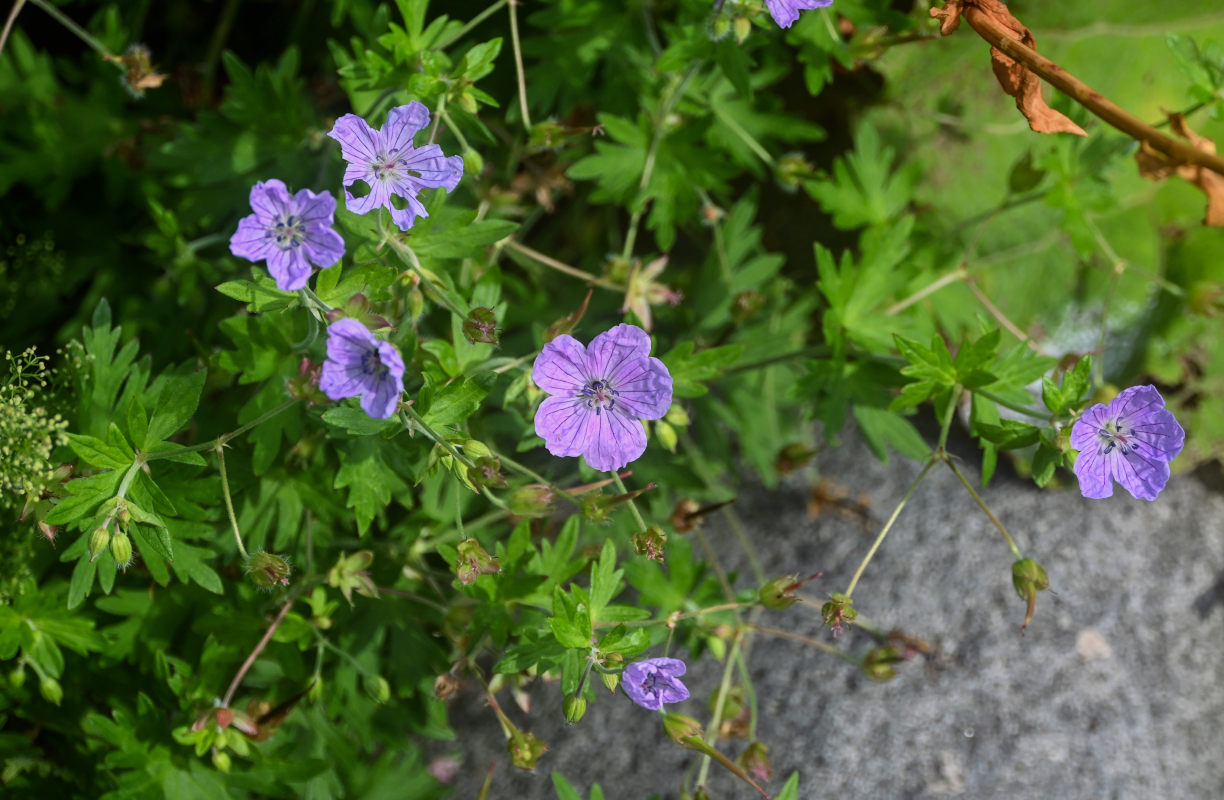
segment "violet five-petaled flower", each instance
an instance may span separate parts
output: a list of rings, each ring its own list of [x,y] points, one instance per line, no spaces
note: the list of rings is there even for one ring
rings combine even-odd
[[[1098,499],[1112,496],[1114,480],[1138,499],[1154,500],[1165,486],[1170,476],[1169,463],[1182,451],[1185,434],[1171,412],[1166,409],[1164,400],[1153,385],[1128,387],[1107,405],[1099,404],[1087,409],[1073,425],[1070,445],[1079,451],[1074,467],[1084,497]]]
[[[250,203],[253,213],[243,218],[230,241],[230,249],[234,255],[254,261],[266,261],[268,269],[282,291],[296,291],[305,287],[312,270],[311,264],[324,268],[334,266],[344,254],[344,242],[331,226],[336,205],[334,197],[329,193],[316,194],[304,188],[291,196],[282,180],[272,179],[254,184],[250,192]]]
[[[545,399],[535,415],[535,429],[552,455],[565,457],[582,455],[594,470],[615,471],[640,457],[648,444],[640,419],[655,420],[665,416],[672,401],[672,377],[661,360],[649,356],[651,341],[645,331],[634,325],[620,324],[595,337],[587,348],[569,335],[561,335],[545,345],[533,366],[533,381],[551,396]]]
[[[361,407],[372,418],[385,419],[390,417],[396,410],[403,388],[404,363],[400,354],[393,345],[379,340],[362,324],[353,318],[343,318],[328,326],[327,358],[323,365],[319,387],[332,401],[361,395]]]
[[[766,5],[775,22],[782,28],[789,28],[799,17],[800,11],[805,10],[824,8],[830,6],[834,0],[765,0]]]
[[[431,114],[421,102],[413,101],[389,110],[386,124],[379,130],[374,130],[362,118],[350,113],[339,118],[327,135],[340,143],[344,159],[349,162],[343,178],[347,209],[359,214],[365,214],[379,207],[387,207],[395,224],[404,232],[412,227],[417,217],[428,217],[427,211],[416,195],[424,188],[444,188],[450,193],[462,177],[464,165],[461,156],[446,157],[439,145],[431,144],[418,148],[413,145],[414,136],[429,124]],[[347,189],[360,179],[368,185],[370,193],[357,198]],[[406,207],[397,209],[392,203],[392,196],[400,196]]]
[[[689,691],[678,678],[686,673],[686,664],[678,659],[662,657],[648,659],[631,663],[624,668],[621,681],[621,686],[630,699],[642,707],[653,710],[659,710],[664,703],[673,703],[683,701],[690,696]]]

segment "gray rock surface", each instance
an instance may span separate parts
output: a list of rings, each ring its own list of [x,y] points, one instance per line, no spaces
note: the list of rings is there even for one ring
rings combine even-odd
[[[1052,591],[1041,594],[1033,623],[1022,637],[1023,606],[1010,585],[1011,556],[1003,540],[948,469],[938,467],[912,498],[855,592],[856,607],[882,629],[898,628],[935,644],[937,657],[905,663],[891,683],[875,684],[846,663],[803,644],[760,635],[752,641],[749,662],[760,705],[759,737],[770,744],[776,793],[792,770],[800,771],[800,798],[1061,798],[1065,800],[1224,798],[1224,498],[1217,470],[1176,476],[1156,503],[1135,500],[1121,490],[1109,501],[1085,501],[1076,490],[1042,491],[1002,469],[983,496],[1025,551],[1048,568]],[[478,696],[466,692],[452,707],[465,763],[454,796],[474,799],[490,763],[498,762],[490,798],[554,798],[550,771],[559,770],[582,792],[600,782],[608,799],[679,798],[684,776],[698,761],[668,741],[654,717],[621,697],[601,697],[578,726],[564,726],[557,687],[536,686],[530,716],[511,708],[515,720],[550,744],[534,775],[510,768],[500,730]],[[822,454],[819,469],[854,495],[866,494],[872,519],[868,524],[832,511],[811,520],[805,512],[812,475],[793,477],[776,491],[745,489],[736,505],[770,574],[825,572],[803,591],[814,600],[843,589],[878,529],[920,470],[901,458],[881,465],[850,435],[841,448]],[[675,708],[706,721],[706,699],[717,685],[723,666],[708,656],[690,665],[688,684],[695,697]],[[813,609],[800,605],[763,617],[760,622],[829,641]],[[750,570],[725,523],[715,518],[704,530],[745,586],[751,584]],[[751,798],[756,793],[714,766],[708,788],[713,798]],[[839,643],[861,653],[870,637],[852,631]],[[723,740],[720,749],[736,755],[746,743]],[[972,451],[966,451],[966,473],[976,480]]]

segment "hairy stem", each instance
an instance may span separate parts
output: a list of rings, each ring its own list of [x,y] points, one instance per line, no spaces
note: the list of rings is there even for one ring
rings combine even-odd
[[[295,594],[286,601],[262,637],[243,663],[231,682],[221,704],[222,708],[228,708],[239,685],[275,632],[297,599]]]

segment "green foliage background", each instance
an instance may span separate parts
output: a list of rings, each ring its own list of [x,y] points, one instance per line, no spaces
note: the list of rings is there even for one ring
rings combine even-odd
[[[476,2],[76,2],[55,5],[112,54],[143,41],[169,80],[135,99],[116,70],[35,3],[26,4],[0,59],[0,344],[12,358],[0,392],[2,477],[0,561],[0,785],[14,797],[443,797],[446,788],[426,772],[421,740],[454,738],[434,681],[448,675],[497,688],[550,676],[561,692],[596,700],[592,673],[670,646],[690,659],[729,657],[727,630],[754,601],[766,575],[739,576],[729,591],[672,517],[678,501],[722,504],[746,485],[774,486],[791,460],[815,483],[821,450],[852,420],[878,457],[927,457],[960,403],[988,482],[1000,455],[1042,485],[1072,482],[1065,426],[1109,387],[1156,381],[1189,433],[1176,471],[1218,458],[1224,438],[1219,331],[1224,282],[1224,238],[1200,225],[1204,197],[1185,182],[1149,183],[1136,174],[1133,142],[1058,98],[1050,101],[1088,129],[1088,139],[1033,135],[990,75],[986,45],[967,29],[939,40],[923,3],[843,0],[780,31],[754,0],[538,0],[518,8],[530,125],[523,124],[508,8]],[[394,244],[373,218],[336,211],[349,254],[313,280],[320,300],[382,328],[406,357],[411,415],[372,421],[352,403],[301,403],[325,340],[306,297],[280,292],[263,269],[229,255],[227,245],[258,179],[336,193],[344,165],[326,131],[349,110],[380,126],[388,109],[415,99],[433,110],[444,151],[464,155],[466,176],[454,194],[424,193],[431,216]],[[584,341],[619,321],[646,322],[641,298],[651,296],[655,350],[674,375],[677,401],[632,469],[637,511],[668,535],[664,565],[633,553],[641,526],[609,486],[534,516],[513,503],[534,483],[574,488],[607,477],[545,452],[530,423],[540,396],[528,373],[547,332],[577,310],[593,292],[575,335]],[[1199,133],[1221,139],[1224,16],[1184,0],[1151,7],[1014,2],[1045,54],[1141,118],[1187,108]],[[89,559],[91,531],[123,513],[138,560],[124,571],[109,551]],[[257,587],[231,527],[250,553],[280,553],[294,571],[287,587]],[[497,346],[464,338],[463,319],[475,307],[493,308],[501,335]],[[459,581],[472,540],[496,559],[500,572]],[[466,462],[496,457],[509,486],[476,485]],[[247,713],[268,736],[243,734],[217,711]],[[276,632],[245,676],[238,670],[270,626]],[[646,267],[666,255],[658,286],[645,283]],[[559,797],[581,796],[558,775]],[[795,776],[778,797],[799,795]]]

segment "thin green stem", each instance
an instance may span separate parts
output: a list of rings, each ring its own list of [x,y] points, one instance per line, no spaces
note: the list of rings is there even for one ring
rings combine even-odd
[[[221,708],[228,708],[241,682],[271,638],[297,599],[297,595],[293,593],[284,604],[255,647],[243,663],[231,682],[221,702]]]
[[[7,18],[2,32],[0,32],[0,53],[2,53],[9,36],[14,25],[15,21],[26,1],[27,0],[16,0]]]
[[[743,637],[743,631],[739,630],[736,634],[726,661],[716,696],[711,720],[705,731],[705,742],[712,747],[716,741],[728,692],[729,692],[732,674]],[[711,762],[710,756],[703,754],[696,781],[698,787],[703,787],[706,783]]]
[[[948,404],[943,416],[938,443],[938,449],[940,452],[944,451],[957,404],[963,391],[961,386],[956,384],[950,394]]]
[[[530,134],[531,126],[531,121],[528,107],[527,92],[518,24],[517,13],[517,7],[519,0],[509,0],[509,9],[512,45],[514,54],[516,75],[519,93],[520,109],[524,127]]]
[[[966,267],[961,265],[922,288],[885,310],[885,314],[891,316],[895,315],[948,285],[965,279],[968,274]]]
[[[290,399],[230,432],[207,442],[175,449],[141,454],[145,461],[151,461],[178,456],[188,453],[214,449],[218,443],[223,443],[233,439],[281,413],[299,402],[297,399]]]
[[[45,0],[28,0],[34,5],[40,8],[97,52],[106,60],[115,61],[116,57],[112,54],[93,36],[53,5]]]
[[[401,409],[402,413],[408,417],[416,428],[445,450],[455,459],[466,466],[470,467],[474,466],[474,462],[468,457],[460,452],[439,433],[430,426],[412,405],[404,405]]]
[[[649,527],[638,509],[634,499],[631,497],[627,499],[627,504],[635,521],[638,526],[639,531],[644,531]],[[623,495],[629,494],[618,472],[613,470],[611,474],[618,491]]]
[[[737,136],[741,139],[748,148],[760,159],[771,167],[775,166],[775,161],[771,154],[745,129],[729,114],[716,104],[711,103],[710,107],[718,119]]]
[[[458,127],[454,124],[453,120],[445,110],[439,111],[439,118],[445,122],[449,131],[458,141],[463,153],[472,150],[468,142]]]
[[[740,648],[734,656],[740,673],[740,677],[749,706],[750,711],[748,737],[749,741],[755,740],[759,713],[757,700],[744,652],[744,648]]]
[[[500,463],[520,474],[533,480],[537,483],[546,486],[551,486],[559,494],[573,504],[580,505],[580,501],[571,493],[550,481],[531,469],[499,452],[494,452],[493,456],[497,458]]]
[[[241,536],[232,501],[231,493],[228,481],[223,450],[225,445],[219,441],[214,448],[218,458],[219,469],[225,504],[238,549],[245,562],[249,557]]]
[[[686,88],[689,82],[699,69],[701,61],[694,61],[678,83],[673,84],[661,102],[659,111],[654,120],[654,132],[646,157],[638,189],[640,193],[649,185],[659,149],[666,130],[665,121]],[[645,210],[645,203],[641,202],[632,214],[620,258],[627,263],[633,252],[640,222]]]
[[[507,3],[507,0],[498,0],[475,16],[460,29],[450,36],[435,45],[434,49],[439,50],[444,49],[465,36],[473,29]]]
[[[620,293],[625,291],[626,287],[601,277],[594,275],[560,261],[512,239],[507,239],[504,245],[543,265],[584,281],[588,284]]]
[[[1049,413],[1046,413],[1026,407],[1008,400],[991,392],[981,389],[973,389],[972,392],[999,405],[1030,417],[1044,421],[1049,421],[1050,417]]]
[[[1009,547],[1016,558],[1021,559],[1022,555],[1010,534],[973,488],[951,459],[945,458],[944,462],[950,468],[983,511],[1003,535]]]
[[[906,504],[935,463],[933,459],[928,461],[918,476],[897,505],[857,569],[845,593],[848,598],[852,596],[854,590],[866,567],[880,546]]]
[[[394,234],[385,237],[391,246],[420,278],[423,285],[431,296],[438,302],[446,307],[453,313],[462,318],[467,318],[468,312],[459,306],[448,294],[437,287],[430,276],[425,271],[413,249],[399,240]]]
[[[751,602],[731,602],[705,608],[681,614],[672,613],[662,617],[648,620],[616,621],[597,622],[594,628],[613,627],[621,625],[628,627],[646,627],[677,622],[681,620],[695,618],[709,614],[752,607],[756,605],[756,601]]]

